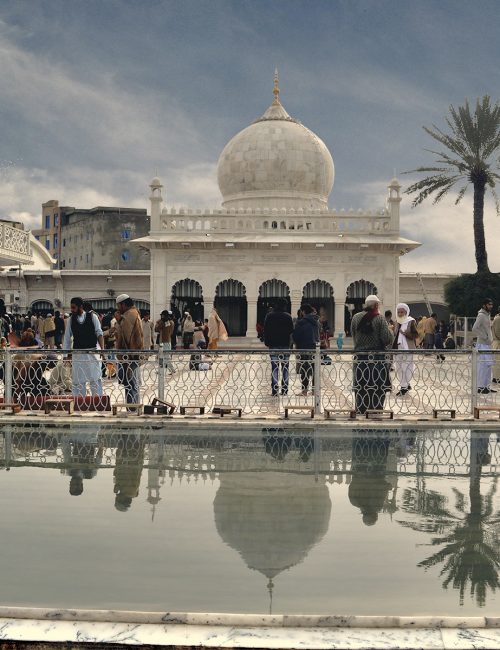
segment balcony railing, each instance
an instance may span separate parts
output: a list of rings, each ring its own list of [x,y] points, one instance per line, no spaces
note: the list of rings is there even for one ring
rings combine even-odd
[[[163,231],[171,232],[214,233],[221,232],[250,233],[267,231],[279,234],[292,233],[329,233],[341,235],[372,233],[383,235],[392,232],[390,216],[385,209],[377,212],[363,212],[327,210],[316,210],[306,213],[302,210],[285,209],[281,210],[276,209],[227,211],[223,210],[201,211],[171,209],[162,211],[161,223]]]
[[[0,265],[3,259],[20,263],[30,263],[32,259],[30,241],[30,233],[19,228],[16,228],[5,223],[0,223]]]

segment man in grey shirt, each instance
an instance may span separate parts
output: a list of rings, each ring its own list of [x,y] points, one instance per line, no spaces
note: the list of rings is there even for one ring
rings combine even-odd
[[[492,378],[492,371],[493,361],[492,354],[487,354],[492,348],[491,314],[493,307],[493,300],[487,297],[483,302],[482,308],[479,311],[475,322],[472,329],[472,334],[476,341],[476,347],[479,352],[478,357],[477,377],[478,389],[478,393],[483,394],[488,394],[496,391],[489,388]]]

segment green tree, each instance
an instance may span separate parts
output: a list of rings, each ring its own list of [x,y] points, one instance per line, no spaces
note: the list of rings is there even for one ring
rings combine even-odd
[[[423,166],[406,173],[422,173],[431,174],[413,184],[404,191],[408,194],[414,194],[413,207],[417,206],[430,196],[434,197],[433,204],[437,203],[452,189],[459,191],[454,204],[459,204],[471,183],[473,187],[473,224],[476,264],[478,273],[489,273],[484,228],[484,198],[487,187],[492,192],[498,215],[500,211],[500,206],[495,190],[496,182],[500,180],[499,170],[500,136],[500,105],[497,101],[493,106],[489,95],[477,100],[474,113],[472,113],[468,101],[462,106],[449,108],[449,116],[445,118],[449,133],[443,131],[434,125],[430,128],[423,126],[424,130],[445,149],[440,151],[426,150],[437,156],[436,166]]]

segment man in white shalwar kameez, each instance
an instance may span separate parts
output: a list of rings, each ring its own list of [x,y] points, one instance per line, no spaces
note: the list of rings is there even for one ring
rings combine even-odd
[[[491,314],[493,307],[493,300],[487,297],[483,302],[482,308],[479,311],[475,322],[472,329],[472,334],[476,341],[476,347],[478,351],[477,378],[478,393],[483,394],[494,393],[498,391],[489,388],[492,378],[493,356],[491,353],[493,337],[491,323]]]
[[[414,350],[416,347],[416,340],[418,333],[415,319],[409,315],[411,310],[408,305],[400,302],[397,306],[397,322],[395,332],[394,348],[400,350]],[[394,355],[394,364],[396,372],[400,385],[400,390],[396,396],[404,396],[411,388],[410,383],[413,377],[414,369],[413,355],[409,351],[407,355],[403,353]]]

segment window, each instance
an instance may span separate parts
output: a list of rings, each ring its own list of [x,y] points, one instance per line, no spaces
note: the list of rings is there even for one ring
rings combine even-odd
[[[70,234],[69,238],[69,242],[73,241],[72,240],[72,236]]]
[[[48,251],[50,251],[50,239],[46,239],[45,242],[45,246]]]
[[[54,215],[54,226],[57,227],[58,227],[59,223],[59,214],[57,213],[55,214]]]
[[[130,258],[130,253],[128,250],[124,250],[121,254],[121,259],[126,262],[128,262]]]
[[[86,257],[86,263],[89,263],[89,255],[87,252]]]
[[[54,234],[53,237],[53,245],[54,249],[57,249],[58,247],[58,234]]]
[[[45,216],[45,229],[49,229],[50,228],[51,216],[50,214],[46,215]]]
[[[124,229],[121,234],[122,240],[129,240],[131,236],[131,232],[130,229]]]
[[[88,230],[86,233],[86,240],[89,240],[90,238],[90,233]]]
[[[64,248],[66,245],[66,240],[67,239],[63,238],[63,241],[62,244]]]

